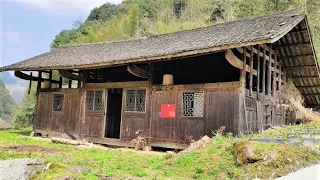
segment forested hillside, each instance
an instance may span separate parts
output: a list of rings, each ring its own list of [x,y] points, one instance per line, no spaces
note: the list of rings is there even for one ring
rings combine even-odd
[[[5,120],[11,120],[13,114],[14,108],[14,102],[8,90],[6,89],[4,84],[2,80],[0,80],[0,117]]]
[[[296,9],[297,12],[307,14],[318,55],[320,55],[320,0],[124,0],[120,5],[115,5],[108,3],[93,9],[87,19],[83,22],[78,21],[74,23],[74,28],[70,30],[63,30],[56,36],[51,45],[51,48],[56,48],[61,46],[96,42],[115,41],[128,39],[190,29],[198,27],[210,25],[222,22],[265,15],[267,14]]]

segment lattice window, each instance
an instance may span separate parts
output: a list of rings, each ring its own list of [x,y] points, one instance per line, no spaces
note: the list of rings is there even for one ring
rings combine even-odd
[[[126,90],[126,111],[131,112],[145,112],[146,100],[146,90],[144,89],[140,89],[136,90]]]
[[[54,94],[53,101],[53,111],[58,112],[63,112],[64,106],[64,95],[60,94]]]
[[[185,92],[183,93],[182,102],[182,116],[191,117],[203,117],[204,107],[204,93],[202,92]]]
[[[103,107],[103,101],[102,99],[103,95],[103,91],[87,91],[86,96],[86,110],[89,111],[101,111]]]

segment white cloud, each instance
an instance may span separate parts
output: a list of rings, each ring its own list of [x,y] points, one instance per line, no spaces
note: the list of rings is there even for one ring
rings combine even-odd
[[[83,14],[87,14],[95,7],[101,6],[103,4],[107,2],[118,4],[122,2],[124,0],[6,0],[4,1],[11,2],[16,2],[35,9],[39,9],[45,12],[48,12],[56,14],[69,14],[67,15],[74,14],[78,15]]]

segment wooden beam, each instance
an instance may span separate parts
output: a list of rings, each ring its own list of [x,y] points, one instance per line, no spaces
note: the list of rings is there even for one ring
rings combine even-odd
[[[225,57],[228,62],[233,66],[239,69],[242,69],[243,67],[244,66],[242,61],[236,56],[234,54],[231,49],[225,51]],[[246,69],[245,67],[246,72],[250,72],[251,70],[251,69],[249,65],[246,65]],[[253,75],[255,75],[256,77],[257,73],[256,70],[253,69],[252,71]]]
[[[61,76],[67,79],[72,80],[81,80],[80,76],[78,75],[72,74],[74,73],[67,71],[69,70],[59,70],[59,72],[60,76]]]
[[[129,82],[118,82],[100,83],[87,83],[83,85],[84,88],[89,89],[93,89],[110,88],[126,88],[143,87],[148,87],[149,85],[149,81],[133,81]]]
[[[292,30],[288,33],[302,32],[304,32],[308,30],[306,29],[295,29],[297,30]]]
[[[278,82],[278,89],[280,94],[281,92],[282,88],[281,90],[282,86],[281,88],[282,84],[282,68],[280,63],[279,65],[279,69]]]
[[[297,89],[309,89],[316,88],[320,88],[320,86],[296,86]]]
[[[42,72],[43,71],[38,71],[38,76],[37,89],[37,94],[40,92],[41,86]]]
[[[262,74],[262,89],[263,97],[265,97],[266,87],[266,44],[264,44],[263,47],[263,67],[262,71],[263,69]]]
[[[51,69],[49,73],[49,78],[48,78],[50,82],[50,90],[52,86],[51,85],[53,73]]]
[[[268,81],[267,86],[267,96],[270,97],[271,95],[271,61],[268,61],[268,65],[267,78],[267,83]],[[272,57],[272,51],[269,51],[269,57]],[[271,43],[269,48],[272,49],[272,45]]]
[[[32,81],[33,80],[29,80],[28,94],[29,95],[31,91]],[[30,74],[30,77],[32,77],[32,71]]]
[[[303,79],[301,80],[310,79],[320,78],[319,76],[306,76],[302,77],[290,77],[294,80],[300,80]]]
[[[303,54],[305,55],[301,55],[289,56],[281,57],[282,60],[286,59],[286,60],[295,58],[306,57],[313,57],[313,54]]]
[[[72,81],[73,80],[69,79],[68,84],[68,88],[72,88]]]
[[[260,88],[260,55],[257,54],[257,69],[256,67],[257,71],[257,97],[259,100]],[[256,45],[258,46],[258,52],[260,52],[260,45]],[[257,114],[258,116],[258,113]]]
[[[39,77],[37,77],[31,76],[20,71],[15,71],[14,74],[15,76],[21,79],[34,81],[39,81]],[[41,78],[40,81],[43,82],[46,80],[49,81],[51,80],[47,79]],[[53,83],[58,83],[58,81],[53,80],[50,81]]]
[[[141,68],[136,65],[132,64],[128,64],[130,65],[127,65],[127,70],[132,74],[138,77],[144,78],[148,78],[148,72],[145,70]]]
[[[252,95],[253,77],[252,70],[253,72],[253,58],[254,54],[253,50],[253,46],[251,46],[251,50],[250,63],[249,82],[249,93],[250,97]]]
[[[262,52],[260,52],[255,48],[253,48],[253,52],[256,54],[260,55],[262,58],[264,56]],[[268,61],[271,59],[271,62],[274,63],[274,59],[270,58],[268,55],[265,55],[265,59]],[[240,48],[235,48],[241,53],[243,53],[243,48],[239,47]],[[267,46],[267,48],[265,48],[265,50],[270,52],[270,50]],[[249,57],[250,57],[250,55],[247,51],[246,56]]]
[[[240,73],[240,77],[241,89],[244,90],[245,90],[246,86],[245,83],[246,85],[246,64],[247,66],[246,61],[246,56],[247,58],[246,53],[246,47],[244,47],[243,50],[242,57],[241,57],[243,62],[243,66]]]
[[[295,66],[293,67],[286,67],[284,68],[288,71],[306,70],[311,69],[317,69],[317,67],[315,66]]]
[[[271,59],[271,63],[274,63],[274,59],[270,58],[268,55],[265,55],[265,59],[268,61]],[[253,48],[253,52],[256,54],[258,54],[258,50],[255,48]],[[244,53],[243,52],[242,48],[237,48],[237,49],[240,53]],[[246,55],[246,56],[250,58],[251,54],[247,52]],[[259,52],[259,54],[262,58],[264,56],[263,53]],[[271,67],[271,70],[274,71],[273,67]],[[266,50],[268,49],[267,47]],[[274,70],[277,71],[279,70]]]
[[[303,96],[320,96],[320,93],[313,93],[315,94],[309,93],[311,94],[306,93],[304,94],[300,94]]]
[[[278,48],[290,47],[295,46],[301,46],[312,45],[309,43],[294,43],[290,44],[286,44],[276,45],[273,47]]]
[[[61,77],[59,77],[59,88],[62,88],[62,84],[63,78]]]
[[[272,94],[274,98],[276,95],[276,82],[277,84],[276,80],[276,76],[277,72],[275,71],[273,71],[273,78],[272,82],[273,86],[272,91],[273,93]],[[277,54],[273,54],[275,55],[275,58],[274,69],[277,69]]]

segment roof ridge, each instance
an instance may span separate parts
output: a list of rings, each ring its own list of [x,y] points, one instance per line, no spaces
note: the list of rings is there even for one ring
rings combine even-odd
[[[58,48],[54,48],[53,50],[57,50],[63,48],[67,48],[83,46],[105,44],[124,43],[133,41],[137,41],[142,40],[154,38],[171,35],[178,34],[182,32],[186,32],[202,30],[208,28],[216,27],[217,26],[229,24],[238,22],[251,21],[256,19],[265,18],[275,17],[279,16],[288,15],[293,16],[306,15],[302,13],[295,13],[296,9],[292,9],[294,10],[290,10],[283,12],[279,12],[271,14],[263,15],[265,16],[260,16],[249,18],[234,20],[230,21],[226,21],[210,25],[194,28],[191,29],[178,31],[161,34],[140,37],[123,40],[115,41],[98,42],[90,43],[77,44],[69,45],[62,46]]]

